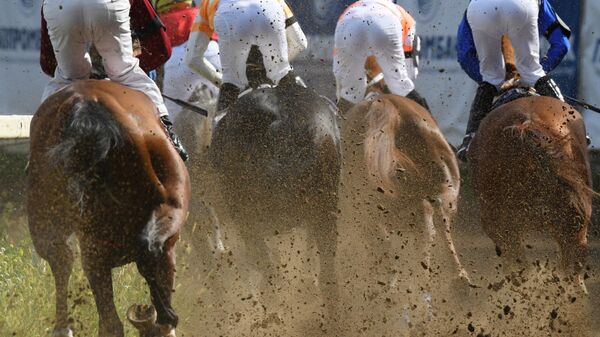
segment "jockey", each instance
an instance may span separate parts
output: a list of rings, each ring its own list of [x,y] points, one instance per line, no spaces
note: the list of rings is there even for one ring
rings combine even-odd
[[[263,56],[263,60],[269,79],[275,84],[292,84],[297,80],[288,61],[296,56],[307,47],[307,41],[289,6],[282,0],[201,0],[199,13],[193,26],[189,41],[189,48],[186,55],[186,62],[189,67],[214,83],[221,85],[217,109],[222,110],[231,105],[241,91],[247,87],[246,62],[252,46],[257,46]],[[203,57],[211,37],[216,32],[219,39],[220,56],[223,76]]]
[[[414,82],[418,73],[418,67],[415,44],[416,30],[416,22],[408,12],[398,5],[394,5],[391,0],[362,0],[351,4],[340,17],[336,27],[334,41],[334,57],[333,70],[336,80],[338,104],[339,111],[346,111],[353,105],[364,99],[367,85],[364,67],[366,59],[372,55],[376,57],[378,63],[381,67],[387,86],[392,94],[409,97],[429,110],[427,103],[416,91]]]
[[[105,71],[109,79],[144,93],[153,101],[157,108],[157,113],[174,145],[183,159],[187,161],[187,153],[174,133],[167,109],[157,86],[140,67],[140,62],[148,70],[154,69],[166,61],[170,55],[171,48],[161,23],[148,0],[99,0],[44,0],[42,17],[47,20],[42,22],[41,64],[44,71],[51,74],[55,60],[57,65],[54,71],[54,76],[45,89],[42,100],[74,81],[88,79],[92,70],[92,66],[88,49],[92,43],[102,58]],[[139,59],[133,56],[132,33],[130,29],[130,9],[131,11],[131,22],[137,36],[145,47]]]
[[[198,8],[192,0],[152,0],[161,20],[166,27],[166,31],[173,48],[171,57],[164,65],[164,74],[162,90],[164,94],[170,97],[187,101],[193,94],[195,89],[204,85],[215,98],[218,94],[218,87],[211,81],[202,77],[197,73],[191,70],[184,61],[187,48],[187,43],[191,30],[193,24],[198,12]],[[215,33],[211,40],[204,56],[217,71],[221,69],[219,57],[219,51]],[[165,103],[173,118],[177,118],[177,113],[182,110],[178,105],[167,99]]]
[[[558,86],[547,74],[558,66],[570,48],[569,38],[571,33],[569,28],[558,16],[547,0],[472,0],[469,5],[458,30],[458,42],[457,46],[458,60],[464,70],[479,86],[471,108],[465,136],[462,144],[457,152],[458,158],[465,162],[469,143],[475,134],[481,121],[491,109],[493,100],[505,78],[505,65],[501,48],[501,35],[508,34],[515,49],[516,65],[523,83],[534,87],[539,94],[564,100]],[[539,50],[540,48],[539,35],[543,35],[550,42],[550,48],[545,56],[540,60]]]

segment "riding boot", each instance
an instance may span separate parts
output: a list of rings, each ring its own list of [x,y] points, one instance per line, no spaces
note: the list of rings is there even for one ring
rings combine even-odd
[[[540,95],[552,97],[560,100],[564,102],[564,98],[558,86],[554,80],[548,75],[545,76],[538,79],[534,86],[535,89]]]
[[[457,158],[463,162],[467,162],[467,153],[469,145],[476,132],[478,129],[481,122],[490,111],[492,106],[494,97],[498,92],[497,88],[493,85],[487,82],[483,82],[479,86],[471,108],[465,136],[461,145],[457,151]]]
[[[428,104],[425,98],[423,97],[414,89],[409,93],[406,96],[406,97],[411,99],[416,102],[423,107],[428,111],[430,111]]]
[[[354,104],[343,98],[339,98],[338,102],[337,103],[337,107],[340,113],[340,115],[343,115],[351,109],[354,105]]]
[[[160,117],[160,119],[164,126],[169,136],[171,141],[178,152],[183,161],[187,161],[189,157],[188,153],[187,152],[183,146],[180,140],[173,130],[173,125],[171,121],[170,120],[168,115],[164,115]]]
[[[223,83],[220,88],[218,100],[217,105],[217,111],[219,112],[229,108],[235,101],[240,93],[240,89],[235,85],[231,83]]]

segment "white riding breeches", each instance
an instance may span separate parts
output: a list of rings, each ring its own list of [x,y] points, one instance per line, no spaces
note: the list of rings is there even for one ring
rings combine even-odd
[[[44,100],[58,90],[74,81],[88,79],[91,71],[92,65],[88,50],[93,44],[102,57],[104,68],[107,75],[111,80],[145,93],[155,104],[160,115],[168,115],[167,110],[158,87],[139,66],[139,61],[133,54],[129,12],[130,8],[130,0],[43,0],[43,11],[47,22],[50,39],[52,43],[58,65],[53,78],[46,87],[42,99]]]
[[[246,75],[246,63],[252,45],[257,45],[262,55],[268,78],[276,84],[292,69],[288,59],[288,52],[285,28],[285,15],[282,7],[278,0],[263,0],[259,1],[226,2],[220,4],[215,15],[214,24],[215,30],[219,38],[220,58],[223,71],[223,82],[233,84],[242,90],[248,85],[248,79]]]
[[[218,87],[209,80],[201,76],[192,70],[185,64],[184,59],[188,42],[173,48],[171,57],[165,64],[165,71],[163,83],[163,90],[164,94],[170,97],[180,99],[184,101],[188,100],[196,87],[202,84],[206,85],[215,97],[218,95]],[[204,56],[217,70],[221,70],[219,55],[219,49],[218,44],[212,40],[209,44]],[[165,103],[173,118],[175,119],[176,112],[182,109],[179,106],[167,99]]]
[[[336,79],[337,93],[338,99],[343,98],[352,103],[357,103],[364,99],[367,86],[366,76],[364,67],[366,59],[370,56],[375,56],[381,68],[386,83],[391,92],[404,97],[415,88],[413,80],[409,77],[403,46],[403,39],[402,22],[390,11],[366,10],[362,6],[351,10],[339,21],[335,31],[334,42],[335,46],[333,70]],[[411,68],[413,74],[416,78],[416,70]]]
[[[508,34],[514,48],[517,68],[524,84],[533,86],[538,79],[546,75],[540,63],[540,47],[538,27],[538,19],[539,5],[538,0],[471,0],[467,10],[467,19],[471,27],[476,48],[480,63],[480,71],[484,81],[499,87],[504,82],[505,76],[505,64],[501,48],[501,39],[503,34]]]

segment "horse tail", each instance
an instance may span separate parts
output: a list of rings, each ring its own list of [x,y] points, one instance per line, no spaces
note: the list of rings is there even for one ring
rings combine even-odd
[[[364,143],[364,153],[368,177],[379,187],[387,191],[398,192],[398,176],[399,172],[416,172],[416,165],[412,160],[396,146],[396,132],[402,126],[403,121],[394,104],[387,99],[381,98],[373,102],[367,114],[368,127]]]
[[[48,155],[57,166],[62,166],[65,176],[68,177],[69,187],[77,196],[79,201],[81,202],[86,189],[97,177],[96,170],[98,164],[104,161],[112,150],[123,144],[124,140],[121,128],[108,109],[98,101],[82,100],[73,105],[66,118],[60,143],[49,150]]]
[[[506,127],[503,133],[505,137],[514,139],[511,143],[517,146],[512,149],[512,153],[532,153],[537,162],[537,166],[541,168],[548,168],[558,180],[560,184],[569,186],[574,193],[571,194],[571,204],[577,208],[583,211],[587,208],[579,197],[579,193],[588,194],[590,197],[599,194],[593,190],[588,181],[582,175],[579,168],[571,164],[581,162],[576,158],[578,150],[574,148],[575,144],[571,140],[572,135],[561,136],[556,134],[550,129],[536,123],[532,120],[530,115],[527,115],[526,119],[518,124]],[[517,147],[524,147],[522,150]]]

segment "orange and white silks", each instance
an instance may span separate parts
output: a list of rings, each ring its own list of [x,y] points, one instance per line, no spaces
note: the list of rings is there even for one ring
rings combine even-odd
[[[375,56],[382,69],[382,73],[391,92],[404,97],[415,88],[413,81],[417,74],[417,68],[414,64],[412,57],[413,47],[416,31],[416,22],[407,11],[387,0],[362,0],[354,3],[347,8],[338,21],[334,38],[334,62],[333,67],[337,88],[337,96],[353,103],[359,103],[364,97],[367,85],[364,65],[368,56]]]
[[[193,25],[186,57],[189,66],[194,70],[201,71],[205,63],[201,58],[211,37],[215,32],[219,39],[220,56],[223,73],[222,81],[233,84],[242,89],[246,87],[248,81],[246,75],[246,62],[251,46],[255,45],[260,49],[269,78],[276,84],[291,70],[289,60],[291,48],[298,44],[289,43],[300,40],[301,49],[306,48],[306,39],[295,21],[291,8],[282,0],[202,0],[199,7],[199,12]],[[300,38],[290,39],[290,33],[296,33]],[[286,27],[292,27],[296,30],[286,30]]]
[[[403,37],[403,48],[406,53],[412,52],[414,40],[416,33],[416,21],[403,7],[394,4],[386,0],[380,0],[368,1],[361,0],[349,5],[338,19],[338,23],[344,19],[346,13],[356,6],[363,6],[367,3],[375,3],[375,4],[386,8],[398,18],[402,25]]]

